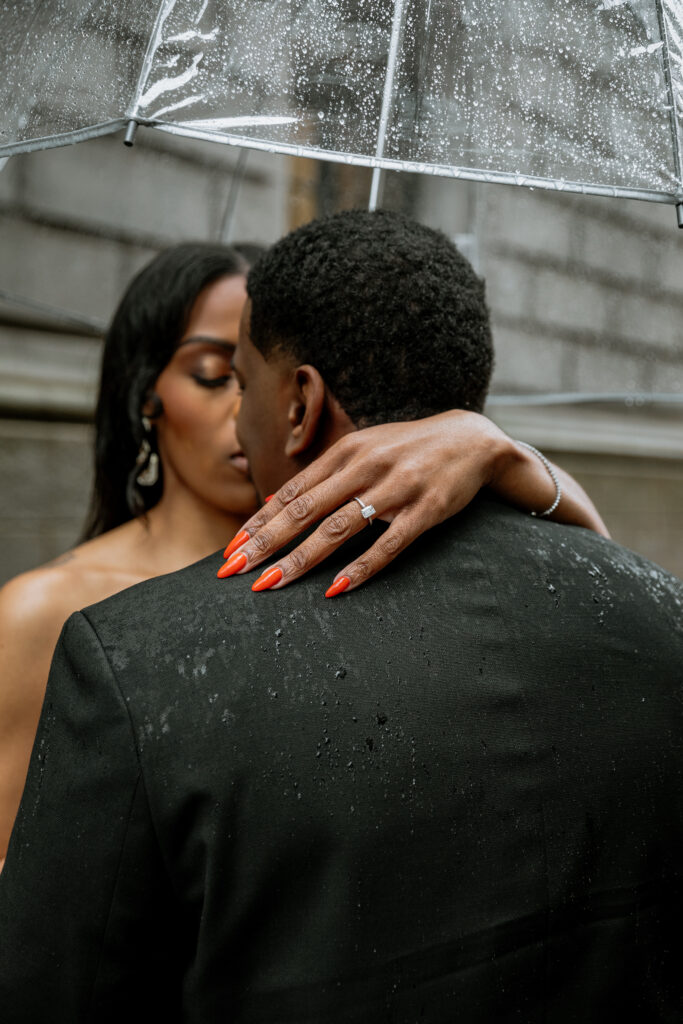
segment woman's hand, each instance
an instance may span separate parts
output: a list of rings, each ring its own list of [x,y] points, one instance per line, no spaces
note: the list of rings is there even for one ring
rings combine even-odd
[[[279,589],[307,572],[368,524],[355,497],[376,508],[377,517],[391,524],[375,542],[369,534],[367,551],[337,574],[327,596],[354,589],[373,576],[426,530],[462,510],[484,486],[489,486],[498,496],[529,511],[543,511],[555,498],[555,486],[537,457],[517,445],[484,416],[456,409],[424,420],[379,425],[345,435],[302,472],[283,485],[226,548],[226,563],[219,572],[220,577],[247,572],[269,560],[280,548],[324,517],[328,517],[296,549],[269,567],[254,584],[254,589]],[[607,532],[591,503],[571,477],[562,474],[562,484],[568,489],[553,518]]]

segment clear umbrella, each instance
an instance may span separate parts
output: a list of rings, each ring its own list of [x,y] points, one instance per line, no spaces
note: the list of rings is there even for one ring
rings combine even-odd
[[[126,139],[131,144],[137,125],[232,145],[375,167],[370,205],[375,206],[381,168],[672,203],[683,227],[683,0],[480,0],[164,0],[156,4],[115,0],[7,0],[0,9],[0,47],[5,71],[0,85],[0,157],[81,140],[127,128]]]

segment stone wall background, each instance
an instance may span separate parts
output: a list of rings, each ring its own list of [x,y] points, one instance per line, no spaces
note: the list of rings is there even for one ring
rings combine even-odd
[[[497,365],[489,413],[514,436],[537,444],[573,472],[591,493],[616,538],[683,576],[683,407],[672,399],[683,391],[683,238],[671,207],[389,174],[384,187],[384,204],[407,211],[453,236],[486,278],[497,343]],[[12,158],[0,173],[0,571],[0,582],[69,548],[79,534],[90,486],[90,419],[99,363],[98,325],[106,323],[130,278],[161,246],[181,240],[219,238],[238,152],[226,147],[178,139],[141,129],[132,152],[116,136],[61,149]],[[370,172],[281,157],[249,154],[231,238],[268,243],[315,214],[367,202]],[[569,391],[627,393],[625,402],[543,406],[501,404],[500,396]],[[64,325],[48,309],[30,310],[1,295],[17,296],[76,315],[79,324]],[[671,402],[650,407],[643,397],[655,392],[672,394]]]

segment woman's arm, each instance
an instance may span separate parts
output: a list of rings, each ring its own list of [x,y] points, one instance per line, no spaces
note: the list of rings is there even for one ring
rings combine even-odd
[[[5,857],[10,836],[23,790],[45,691],[52,655],[64,621],[64,581],[51,570],[37,570],[18,577],[0,589],[0,862]]]
[[[538,457],[526,448],[512,441],[513,448],[489,484],[490,489],[500,498],[524,511],[541,513],[555,502],[556,488],[546,468]],[[556,509],[548,518],[560,523],[585,527],[609,539],[609,532],[597,510],[584,490],[571,475],[556,465],[551,463],[561,486],[561,499]]]
[[[278,589],[304,574],[366,525],[355,497],[375,507],[377,517],[391,524],[363,556],[337,574],[335,580],[348,579],[342,589],[352,590],[377,573],[422,533],[462,510],[486,486],[500,498],[527,511],[541,513],[555,501],[556,488],[547,470],[536,455],[515,443],[486,417],[459,409],[422,420],[378,425],[346,435],[303,471],[280,488],[271,501],[246,523],[242,531],[226,549],[226,557],[238,551],[245,556],[236,572],[247,572],[271,558],[283,546],[326,515],[319,527],[289,554],[269,567],[281,569],[282,575],[272,589]],[[569,475],[558,470],[564,496],[551,518],[559,522],[583,526],[607,536],[607,529],[586,494]],[[218,575],[232,575],[224,566]]]

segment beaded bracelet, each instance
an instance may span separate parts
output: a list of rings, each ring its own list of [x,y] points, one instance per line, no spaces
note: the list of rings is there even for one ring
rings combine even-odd
[[[555,484],[556,492],[555,499],[548,509],[540,513],[532,511],[530,514],[535,517],[548,517],[556,510],[560,502],[562,495],[562,489],[557,474],[549,461],[539,450],[529,443],[522,441],[514,442],[526,448],[538,457],[543,464]]]

